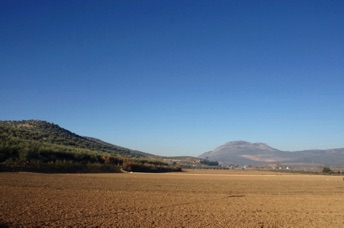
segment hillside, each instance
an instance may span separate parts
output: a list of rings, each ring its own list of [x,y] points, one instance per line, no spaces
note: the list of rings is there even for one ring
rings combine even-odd
[[[81,148],[103,152],[107,152],[132,157],[156,157],[156,156],[138,151],[118,146],[113,145],[91,137],[83,137],[69,131],[55,124],[44,121],[34,120],[24,120],[22,121],[0,121],[0,131],[5,132],[7,136],[16,137],[26,140],[33,140],[37,142],[54,144]]]
[[[206,158],[210,160],[217,161],[224,165],[234,164],[245,165],[263,165],[276,163],[301,164],[315,164],[327,166],[344,166],[344,149],[315,150],[297,151],[293,152],[283,151],[273,148],[263,143],[251,143],[244,141],[233,141],[220,146],[211,151],[203,153],[198,157],[202,158]]]
[[[16,167],[21,170],[48,171],[90,171],[94,172],[103,171],[118,171],[122,169],[129,171],[145,171],[149,172],[176,171],[181,169],[177,167],[172,167],[166,163],[161,161],[160,157],[150,154],[110,144],[94,138],[88,137],[83,137],[62,128],[55,124],[44,121],[32,120],[24,120],[22,121],[0,121],[0,164],[3,169],[8,169],[8,167]]]

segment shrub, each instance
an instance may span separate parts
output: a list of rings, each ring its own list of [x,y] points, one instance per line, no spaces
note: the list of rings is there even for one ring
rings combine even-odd
[[[328,167],[324,167],[323,169],[323,173],[327,174],[331,174],[334,172]]]

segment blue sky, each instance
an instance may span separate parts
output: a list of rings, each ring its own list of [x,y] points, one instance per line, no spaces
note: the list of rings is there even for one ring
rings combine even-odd
[[[199,155],[229,141],[242,140],[253,142],[264,142],[275,148],[291,151],[316,148],[320,149],[344,147],[344,1],[106,1],[30,1],[0,0],[0,120],[40,119],[53,122],[78,134],[96,137],[115,144],[160,155]]]

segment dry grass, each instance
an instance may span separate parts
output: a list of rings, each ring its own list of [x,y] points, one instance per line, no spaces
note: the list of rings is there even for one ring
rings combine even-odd
[[[123,174],[70,174],[0,173],[0,226],[23,226],[27,227],[48,226],[64,226],[83,227],[87,226],[138,227],[344,227],[344,182],[342,177],[297,175],[290,175],[271,173],[232,171],[216,171],[203,170],[180,173],[154,174],[127,173]]]

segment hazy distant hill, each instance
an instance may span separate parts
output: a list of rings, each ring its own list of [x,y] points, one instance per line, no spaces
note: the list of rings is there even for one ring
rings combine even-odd
[[[199,156],[201,158],[208,158],[209,160],[218,161],[224,164],[255,165],[262,165],[272,163],[302,163],[306,164],[309,163],[325,165],[340,166],[344,166],[344,148],[339,149],[319,150],[311,150],[291,152],[282,151],[271,147],[263,143],[251,143],[244,141],[233,141],[218,147],[211,151],[204,153]]]

